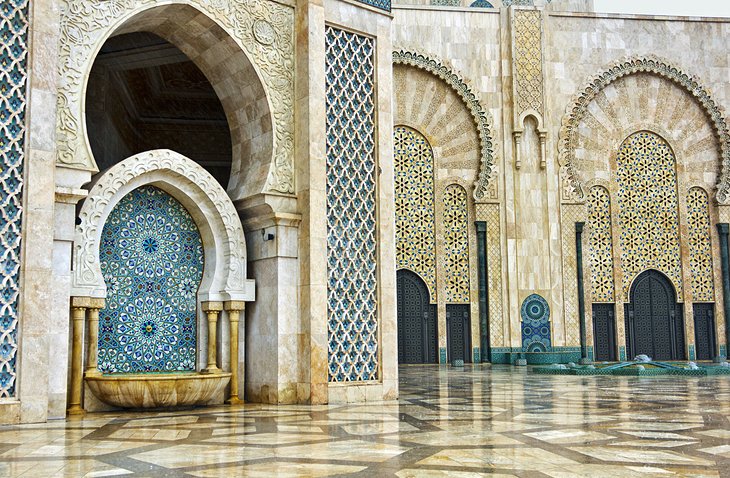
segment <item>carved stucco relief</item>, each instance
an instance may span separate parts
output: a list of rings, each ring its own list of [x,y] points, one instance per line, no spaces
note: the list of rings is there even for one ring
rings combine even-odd
[[[205,266],[205,275],[198,294],[205,300],[236,300],[253,301],[255,292],[253,280],[247,280],[246,246],[243,229],[237,212],[226,192],[212,176],[194,161],[171,150],[154,150],[135,155],[115,165],[101,175],[84,202],[79,216],[80,224],[76,226],[72,296],[106,297],[106,288],[100,265],[99,252],[102,229],[113,208],[129,191],[147,184],[152,184],[165,190],[186,206],[201,230],[206,255]],[[192,207],[198,208],[197,213]]]
[[[449,66],[439,59],[424,54],[402,49],[393,52],[393,64],[399,64],[413,66],[429,72],[446,82],[461,98],[469,110],[476,124],[481,144],[480,159],[480,169],[474,187],[473,197],[478,201],[497,198],[496,178],[496,159],[494,138],[491,130],[492,120],[490,116],[482,106],[477,96],[470,86]]]
[[[625,58],[611,65],[601,73],[593,77],[579,91],[570,103],[563,118],[558,142],[559,162],[561,166],[562,196],[564,201],[585,201],[586,197],[584,186],[585,178],[581,177],[581,172],[576,160],[576,153],[580,127],[589,113],[589,107],[599,94],[610,85],[625,76],[643,73],[653,74],[671,81],[689,93],[705,113],[716,137],[721,158],[721,171],[717,186],[717,199],[720,204],[730,204],[730,134],[720,106],[713,100],[709,90],[694,77],[687,74],[666,60],[653,56]]]
[[[73,168],[96,171],[96,167],[84,133],[85,118],[83,110],[86,81],[96,54],[106,39],[129,19],[146,10],[163,5],[177,4],[191,6],[208,16],[236,42],[251,61],[263,82],[272,115],[274,134],[274,147],[265,190],[283,193],[294,193],[293,141],[294,133],[293,99],[294,89],[294,10],[290,7],[269,1],[250,2],[241,0],[180,0],[172,2],[161,2],[150,0],[113,0],[107,1],[63,0],[61,6],[58,112],[57,119],[58,143],[58,164]]]

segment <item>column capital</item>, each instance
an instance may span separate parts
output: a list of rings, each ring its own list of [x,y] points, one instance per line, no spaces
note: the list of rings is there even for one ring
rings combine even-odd
[[[201,304],[202,310],[205,312],[219,312],[223,310],[223,302],[221,301],[203,301]]]
[[[103,309],[105,306],[105,299],[103,298],[88,298],[88,308],[91,309],[98,309],[96,310]]]
[[[85,309],[90,308],[91,303],[92,299],[91,297],[71,297],[71,307],[75,309]]]
[[[224,310],[229,311],[239,311],[239,312],[245,309],[245,302],[243,301],[225,301],[224,304]]]
[[[717,223],[716,225],[719,233],[722,234],[729,234],[730,232],[730,224],[726,223]]]

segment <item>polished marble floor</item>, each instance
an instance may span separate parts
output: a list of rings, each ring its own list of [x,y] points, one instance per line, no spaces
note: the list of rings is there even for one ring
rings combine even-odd
[[[525,369],[487,365],[457,369],[434,366],[401,367],[401,400],[394,402],[329,406],[274,406],[253,404],[162,413],[89,414],[85,418],[38,425],[0,427],[0,477],[108,476],[184,477],[251,476],[257,477],[332,476],[387,477],[633,477],[637,476],[730,477],[730,377],[694,378],[662,377],[651,378],[546,376],[528,374]]]

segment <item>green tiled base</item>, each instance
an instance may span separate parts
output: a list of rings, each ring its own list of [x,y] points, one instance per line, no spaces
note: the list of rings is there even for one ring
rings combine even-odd
[[[447,362],[447,353],[446,348],[442,347],[440,348],[439,349],[439,363],[442,364],[446,364]]]
[[[491,363],[498,364],[515,364],[515,361],[520,358],[525,358],[529,365],[559,364],[564,364],[572,362],[578,363],[581,358],[580,347],[554,347],[548,352],[525,352],[520,348],[499,348],[491,348]]]
[[[474,348],[473,349],[473,363],[476,364],[480,363],[481,361],[481,352],[480,348],[476,347]]]
[[[588,376],[600,375],[623,376],[661,376],[666,375],[696,377],[726,375],[730,375],[730,367],[711,367],[701,367],[696,370],[676,368],[652,368],[641,370],[637,368],[621,368],[617,369],[607,368],[598,368],[592,369],[580,367],[565,369],[561,369],[549,367],[536,367],[530,370],[532,373],[548,375],[565,375]]]

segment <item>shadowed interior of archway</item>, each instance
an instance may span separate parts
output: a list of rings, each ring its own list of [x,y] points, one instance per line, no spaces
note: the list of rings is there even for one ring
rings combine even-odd
[[[178,48],[154,34],[143,32],[134,32],[111,37],[103,46],[94,63],[87,90],[86,117],[90,143],[98,166],[102,171],[127,157],[145,151],[162,148],[175,150],[199,163],[225,187],[230,176],[232,152],[231,137],[224,110],[211,84],[197,66]]]

